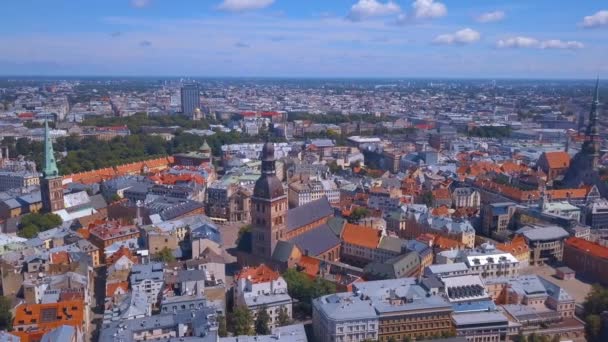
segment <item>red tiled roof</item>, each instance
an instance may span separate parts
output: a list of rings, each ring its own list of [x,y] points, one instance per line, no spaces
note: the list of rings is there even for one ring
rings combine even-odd
[[[261,283],[266,282],[273,281],[279,278],[280,274],[274,271],[269,267],[264,264],[259,265],[261,266],[255,267],[248,267],[244,268],[235,276],[235,280],[244,279],[242,278],[248,279],[254,283]]]
[[[544,156],[547,161],[549,168],[554,169],[565,168],[569,167],[570,163],[570,156],[567,152],[563,151],[555,151],[551,152],[544,152]]]
[[[604,259],[608,259],[608,248],[581,238],[573,237],[569,237],[565,242],[566,245],[571,247],[582,251],[593,256]]]
[[[119,288],[123,290],[125,294],[126,292],[127,294],[128,290],[129,283],[126,281],[122,282],[118,282],[108,283],[106,286],[106,297],[110,297],[114,296]]]
[[[355,245],[373,249],[377,248],[380,241],[381,236],[381,232],[373,228],[347,223],[344,228],[342,234],[342,240],[348,243]]]

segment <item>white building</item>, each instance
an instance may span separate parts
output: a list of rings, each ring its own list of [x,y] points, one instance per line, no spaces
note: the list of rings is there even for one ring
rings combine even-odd
[[[288,199],[290,207],[297,207],[319,199],[325,196],[331,204],[339,203],[340,199],[340,192],[335,182],[331,180],[299,180],[289,184]]]
[[[158,304],[160,293],[164,284],[164,267],[163,263],[158,262],[146,264],[134,265],[133,266],[130,277],[130,284],[133,292],[140,292],[146,295],[149,304],[154,306]]]
[[[481,199],[478,191],[471,188],[456,188],[452,193],[452,197],[453,203],[456,208],[469,207],[479,208]]]

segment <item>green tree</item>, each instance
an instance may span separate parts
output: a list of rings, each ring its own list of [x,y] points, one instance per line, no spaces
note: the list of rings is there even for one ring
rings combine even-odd
[[[38,227],[32,224],[28,224],[28,225],[22,227],[17,233],[18,236],[28,239],[30,239],[37,236],[39,232],[39,231]]]
[[[428,191],[423,194],[421,198],[422,203],[430,207],[432,206],[434,199],[432,192]]]
[[[19,226],[21,228],[31,225],[35,226],[39,231],[45,231],[58,226],[62,224],[62,220],[60,216],[52,213],[47,213],[43,214],[39,213],[33,213],[22,216]]]
[[[348,220],[352,223],[356,222],[363,218],[368,217],[370,214],[370,210],[364,207],[356,207],[348,218]]]
[[[229,322],[230,324],[228,328],[237,336],[242,335],[253,335],[254,331],[252,328],[254,322],[253,317],[250,311],[247,307],[243,306],[239,306],[232,311]]]
[[[304,315],[310,315],[312,312],[312,299],[336,292],[336,288],[334,284],[323,279],[319,278],[314,280],[309,278],[306,274],[299,272],[295,269],[291,268],[283,273],[283,277],[287,283],[288,287],[288,291],[291,297],[299,300],[300,302],[298,308]]]
[[[601,332],[602,328],[600,315],[592,314],[585,318],[586,325],[587,341],[601,341]]]
[[[265,307],[261,307],[257,312],[257,315],[255,321],[255,330],[256,334],[261,335],[269,335],[271,332],[269,325],[271,319]]]
[[[291,324],[291,317],[289,316],[287,308],[283,307],[282,306],[279,310],[279,313],[277,318],[279,327],[280,326],[285,326]]]
[[[12,307],[12,302],[10,298],[5,296],[0,296],[0,330],[4,330],[9,331],[12,329],[12,315],[11,311]]]
[[[219,337],[227,337],[228,335],[226,319],[227,318],[223,315],[218,315],[217,319],[218,321],[218,333]]]
[[[173,254],[171,249],[165,246],[162,250],[155,254],[155,259],[167,263],[175,261],[175,258]]]

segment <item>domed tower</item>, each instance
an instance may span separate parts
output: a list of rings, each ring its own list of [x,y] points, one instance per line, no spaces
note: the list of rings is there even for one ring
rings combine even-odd
[[[270,141],[264,144],[261,156],[262,166],[261,177],[256,181],[251,201],[252,235],[252,253],[257,256],[270,260],[278,241],[282,239],[286,228],[286,215],[288,207],[287,197],[284,191],[283,185],[276,175],[275,167],[274,146]]]

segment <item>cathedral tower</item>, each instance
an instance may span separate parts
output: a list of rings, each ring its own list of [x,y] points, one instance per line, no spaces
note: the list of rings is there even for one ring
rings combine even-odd
[[[288,201],[282,183],[276,175],[274,151],[274,145],[270,142],[265,142],[261,155],[262,165],[261,177],[256,181],[251,202],[252,236],[252,253],[257,256],[267,259],[271,258],[278,241],[283,239],[283,235],[286,229],[286,215],[288,207]]]
[[[48,123],[45,119],[44,148],[44,167],[42,171],[42,178],[40,179],[41,195],[43,211],[48,212],[54,212],[64,208],[62,178],[59,174],[55,159],[51,136],[49,130]]]

